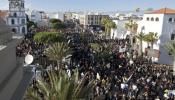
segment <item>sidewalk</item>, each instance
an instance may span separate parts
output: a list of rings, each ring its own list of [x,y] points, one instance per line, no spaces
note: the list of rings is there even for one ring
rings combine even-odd
[[[31,71],[33,69],[30,67],[23,67],[23,77],[20,83],[12,97],[11,100],[22,100],[26,90],[32,78],[34,73]]]

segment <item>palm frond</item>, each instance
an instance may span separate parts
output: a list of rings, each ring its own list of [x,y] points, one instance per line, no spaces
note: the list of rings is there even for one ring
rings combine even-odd
[[[175,41],[171,41],[166,44],[164,45],[166,46],[164,46],[166,50],[174,56],[175,56]]]

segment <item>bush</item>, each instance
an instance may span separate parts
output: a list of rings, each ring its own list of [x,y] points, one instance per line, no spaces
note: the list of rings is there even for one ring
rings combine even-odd
[[[49,44],[59,42],[63,42],[64,40],[64,34],[63,33],[53,32],[41,32],[37,33],[34,37],[34,40],[39,43],[44,43]]]

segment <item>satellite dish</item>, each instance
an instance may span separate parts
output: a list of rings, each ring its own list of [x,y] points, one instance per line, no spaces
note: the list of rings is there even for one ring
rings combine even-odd
[[[32,63],[34,58],[33,57],[32,55],[28,54],[25,58],[25,63],[28,65]]]

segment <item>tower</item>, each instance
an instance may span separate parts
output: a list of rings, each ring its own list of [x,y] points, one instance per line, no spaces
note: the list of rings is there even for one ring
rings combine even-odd
[[[23,0],[9,0],[9,15],[7,19],[7,22],[9,26],[10,26],[12,31],[14,34],[18,34],[22,35],[27,34],[27,23],[26,25],[27,21],[27,17],[25,13],[25,1]]]

